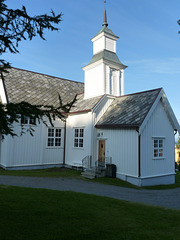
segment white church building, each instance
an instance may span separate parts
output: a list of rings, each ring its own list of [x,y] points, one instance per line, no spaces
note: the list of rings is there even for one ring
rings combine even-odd
[[[34,104],[42,104],[58,106],[58,95],[59,93],[64,103],[70,102],[77,93],[77,100],[64,121],[57,119],[53,128],[49,123],[49,128],[42,123],[34,126],[31,119],[24,119],[23,123],[25,128],[32,125],[35,130],[34,137],[27,133],[19,137],[6,136],[4,140],[0,142],[0,166],[6,169],[29,169],[62,166],[70,167],[74,166],[78,167],[82,166],[89,170],[94,169],[99,166],[106,168],[106,164],[112,164],[116,165],[116,177],[136,185],[141,186],[165,184],[173,184],[175,180],[175,158],[174,153],[175,133],[180,131],[180,127],[164,92],[162,88],[125,95],[124,92],[124,71],[127,66],[123,65],[116,54],[116,42],[118,38],[108,27],[105,10],[103,27],[92,40],[93,44],[93,56],[88,65],[83,68],[85,75],[84,83],[72,81],[16,68],[11,68],[8,73],[2,75],[0,81],[0,98],[3,104],[14,102],[13,103],[24,101]],[[15,132],[20,133],[21,128],[19,123],[14,123]]]

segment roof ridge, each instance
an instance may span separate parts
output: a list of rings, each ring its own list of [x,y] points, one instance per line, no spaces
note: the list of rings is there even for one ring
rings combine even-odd
[[[63,78],[54,76],[47,74],[37,72],[29,70],[19,68],[15,67],[12,67],[9,69],[13,68],[14,69],[21,70],[27,72],[33,73],[46,76],[55,78],[67,81],[78,83],[84,84],[85,83],[73,80]]]
[[[116,97],[117,98],[122,98],[123,97],[135,95],[144,93],[156,91],[158,90],[159,92],[164,88],[160,87],[162,88],[153,89],[139,92],[132,93],[120,96]]]

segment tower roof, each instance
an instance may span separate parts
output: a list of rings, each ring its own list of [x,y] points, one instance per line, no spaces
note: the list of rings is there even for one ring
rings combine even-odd
[[[106,1],[104,1],[105,6],[104,9],[104,16],[103,25],[102,23],[103,28],[100,30],[99,31],[95,36],[95,37],[100,34],[104,32],[105,33],[110,35],[118,39],[119,37],[114,34],[108,27],[107,17],[106,8]]]
[[[118,39],[119,37],[113,33],[111,29],[110,29],[105,26],[102,26],[104,27],[100,30],[99,31],[95,36],[95,37],[103,32],[115,37],[116,38]]]
[[[116,54],[107,50],[104,50],[98,53],[93,56],[90,62],[87,66],[99,61],[100,60],[104,60],[109,61],[114,64],[118,65],[123,69],[127,68],[127,66],[126,66],[120,62],[120,61]]]

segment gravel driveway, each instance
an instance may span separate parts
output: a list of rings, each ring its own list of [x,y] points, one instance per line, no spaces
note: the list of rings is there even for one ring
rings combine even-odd
[[[115,186],[107,185],[79,180],[71,178],[50,178],[28,177],[4,176],[0,176],[0,184],[7,185],[24,187],[37,188],[49,189],[63,191],[71,191],[92,194],[100,196],[104,196],[113,198],[121,200],[126,200],[132,202],[137,202],[145,204],[157,206],[161,206],[167,208],[177,209],[180,210],[180,188],[173,189],[167,190],[139,190]]]

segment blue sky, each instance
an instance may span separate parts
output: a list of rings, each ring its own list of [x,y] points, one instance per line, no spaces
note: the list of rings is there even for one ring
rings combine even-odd
[[[163,87],[178,120],[180,120],[180,34],[178,35],[180,28],[176,22],[180,17],[180,0],[107,0],[107,13],[109,28],[120,38],[117,42],[117,54],[121,62],[129,67],[125,71],[125,94]],[[46,42],[36,37],[34,40],[21,42],[19,48],[20,54],[13,55],[8,53],[4,55],[5,59],[11,62],[14,67],[20,68],[82,82],[84,81],[84,74],[81,68],[91,61],[92,53],[92,44],[90,40],[102,28],[104,5],[103,0],[30,0],[20,0],[16,1],[12,0],[5,1],[9,7],[18,8],[25,5],[29,14],[36,15],[45,13],[49,13],[52,8],[56,13],[63,12],[63,21],[59,24],[60,32],[46,32]]]

